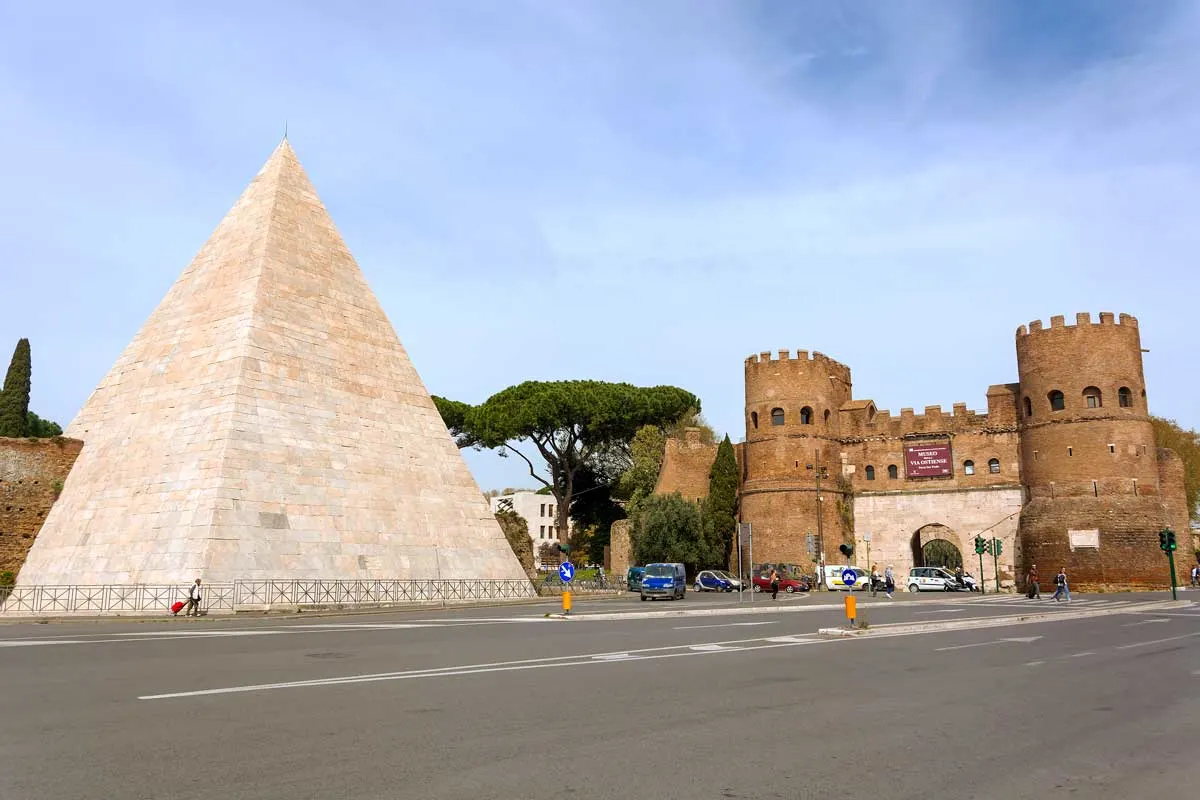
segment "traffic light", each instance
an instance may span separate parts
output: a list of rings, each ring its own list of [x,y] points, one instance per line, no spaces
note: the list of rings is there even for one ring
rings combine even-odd
[[[852,544],[844,543],[839,546],[839,550],[844,556],[849,557],[853,554],[854,550],[854,546]]]
[[[569,554],[570,550],[570,545],[565,543],[558,543],[557,547],[559,551],[565,554]]]
[[[1003,543],[997,539],[992,539],[993,547],[993,555],[997,557],[1002,556],[1003,548]]]
[[[985,540],[981,535],[977,535],[974,540],[975,550],[976,554],[982,555],[985,551]]]
[[[1160,548],[1165,552],[1169,552],[1177,550],[1176,533],[1170,529],[1164,529],[1159,533],[1160,541]]]

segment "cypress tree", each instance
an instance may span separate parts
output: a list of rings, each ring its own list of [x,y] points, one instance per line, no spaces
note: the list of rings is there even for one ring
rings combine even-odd
[[[728,434],[718,447],[717,453],[710,471],[709,493],[705,506],[705,512],[717,545],[720,549],[720,557],[728,564],[735,533],[737,507],[738,469],[734,449]]]
[[[11,437],[20,437],[26,435],[31,386],[31,354],[29,340],[22,337],[16,347],[0,395],[0,436]]]

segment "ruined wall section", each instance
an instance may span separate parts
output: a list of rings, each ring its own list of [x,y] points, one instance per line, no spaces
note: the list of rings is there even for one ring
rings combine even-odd
[[[0,438],[0,571],[18,572],[83,445],[80,440],[56,437],[47,439]]]
[[[654,494],[672,494],[677,492],[689,501],[699,502],[707,497],[709,489],[709,475],[717,453],[718,445],[702,441],[700,429],[689,428],[684,431],[684,439],[671,438],[666,441],[663,460]]]

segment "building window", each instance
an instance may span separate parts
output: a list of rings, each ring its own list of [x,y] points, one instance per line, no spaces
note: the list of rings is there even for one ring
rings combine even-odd
[[[751,420],[753,428],[756,429],[758,428],[758,417],[757,412],[751,412]]]
[[[1098,408],[1102,407],[1102,397],[1100,389],[1093,386],[1084,389],[1083,394],[1087,408]]]
[[[813,411],[811,407],[804,406],[800,412],[800,420],[801,424],[806,425],[812,424],[813,418]]]
[[[896,465],[889,465],[887,469],[889,479],[897,479],[898,475],[898,469]]]
[[[975,475],[975,466],[973,460],[966,460],[963,465],[964,473],[966,475]]]
[[[546,504],[542,503],[540,507],[540,511],[539,516],[544,517],[546,516]]]
[[[555,507],[552,503],[548,507],[548,514],[550,517],[554,517],[555,513]]]
[[[1033,417],[1033,411],[1032,404],[1030,398],[1026,396],[1024,399],[1024,408],[1026,417]]]
[[[998,459],[994,458],[989,460],[988,464],[989,472],[995,474],[1000,473],[1000,463]]]
[[[825,424],[828,425],[831,415],[830,410],[826,409],[823,416]]]
[[[1109,443],[1108,447],[1110,454],[1115,454],[1115,444]]]
[[[1065,409],[1065,401],[1064,394],[1058,390],[1052,390],[1048,395],[1050,406],[1052,411],[1061,411]]]
[[[545,536],[545,527],[546,526],[543,525],[539,526],[539,538],[544,540]]]
[[[780,426],[784,424],[785,420],[785,414],[783,408],[774,408],[771,412],[771,421],[773,426]]]
[[[865,469],[866,480],[871,481],[875,481],[875,469],[873,465],[868,465]]]
[[[1127,387],[1121,387],[1118,392],[1119,406],[1123,408],[1131,408],[1133,405],[1133,396],[1131,390]]]
[[[1068,455],[1069,457],[1073,457],[1073,447],[1068,446]]]

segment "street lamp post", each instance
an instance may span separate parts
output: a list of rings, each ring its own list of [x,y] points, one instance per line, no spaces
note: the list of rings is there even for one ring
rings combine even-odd
[[[806,469],[814,472],[816,484],[817,518],[818,581],[818,591],[824,586],[824,565],[823,526],[823,499],[821,493],[821,481],[823,477],[827,477],[827,468],[823,466],[814,466],[814,464],[807,464]]]

